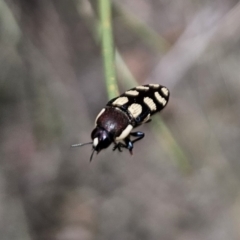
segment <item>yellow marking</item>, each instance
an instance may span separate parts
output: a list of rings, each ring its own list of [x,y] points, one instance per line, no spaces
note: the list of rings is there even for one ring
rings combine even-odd
[[[98,144],[99,143],[98,138],[94,138],[93,142],[93,146],[96,147]]]
[[[145,119],[144,119],[142,123],[145,123],[146,122],[150,119],[151,115],[149,113]]]
[[[166,96],[168,96],[169,92],[167,88],[163,87],[162,89],[161,87],[161,92]]]
[[[128,98],[126,97],[120,97],[116,99],[112,104],[113,105],[118,106],[122,106],[128,102]]]
[[[156,105],[152,99],[148,97],[145,97],[144,99],[144,103],[148,106],[151,111],[156,111],[157,109]]]
[[[142,110],[142,106],[139,104],[133,103],[135,104],[131,104],[128,108],[128,110],[133,117],[136,118],[141,114]]]
[[[154,93],[156,100],[157,98],[158,102],[164,106],[165,106],[167,101],[157,92]]]
[[[149,87],[145,86],[137,86],[136,89],[139,90],[145,90],[145,91],[149,90]]]
[[[160,85],[158,84],[149,84],[149,86],[157,89],[157,87],[158,89]]]
[[[97,125],[97,121],[100,116],[102,115],[105,110],[105,108],[103,108],[97,116],[95,120],[95,127]]]
[[[139,92],[135,90],[130,90],[125,92],[126,95],[135,96],[139,95]]]
[[[116,141],[121,141],[121,140],[126,138],[130,133],[133,128],[133,126],[129,124],[125,129],[126,130],[122,131],[121,135],[117,137],[116,136]]]

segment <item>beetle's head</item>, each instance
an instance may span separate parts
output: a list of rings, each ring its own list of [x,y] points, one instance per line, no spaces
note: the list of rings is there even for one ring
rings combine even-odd
[[[80,147],[85,145],[92,144],[93,148],[92,155],[91,153],[90,161],[92,161],[92,158],[95,151],[98,153],[103,149],[107,148],[113,141],[113,138],[110,133],[103,129],[99,127],[96,127],[92,132],[91,134],[92,142],[85,143],[81,143],[72,145],[72,147]]]
[[[107,148],[113,142],[112,138],[109,133],[105,130],[101,128],[97,127],[92,131],[91,136],[91,137],[93,141],[93,149],[98,153],[103,149]]]

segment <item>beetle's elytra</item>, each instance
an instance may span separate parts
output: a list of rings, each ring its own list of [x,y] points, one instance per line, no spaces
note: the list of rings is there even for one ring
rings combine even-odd
[[[118,150],[121,152],[123,148],[127,148],[132,155],[133,144],[144,137],[144,132],[132,132],[133,129],[144,123],[151,121],[151,116],[157,112],[161,111],[167,104],[169,99],[170,93],[166,87],[158,84],[148,84],[135,87],[125,92],[119,96],[109,101],[104,109],[103,108],[97,116],[95,122],[95,127],[91,134],[92,142],[72,145],[72,147],[77,147],[92,143],[93,149],[90,159],[91,162],[95,150],[98,154],[103,149],[109,147],[112,143],[114,144],[113,151]]]

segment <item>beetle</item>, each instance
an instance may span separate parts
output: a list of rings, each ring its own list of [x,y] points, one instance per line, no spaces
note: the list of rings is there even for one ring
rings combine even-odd
[[[159,84],[148,84],[135,87],[128,90],[119,96],[110,100],[97,116],[95,122],[95,127],[91,134],[92,141],[87,143],[81,143],[72,145],[72,147],[78,147],[89,144],[92,144],[93,150],[90,159],[91,163],[95,151],[98,154],[101,150],[109,147],[112,143],[114,144],[113,151],[117,150],[122,152],[122,148],[127,148],[132,156],[133,146],[134,148],[134,143],[142,139],[145,134],[139,131],[132,132],[133,129],[143,124],[151,121],[151,116],[160,111],[167,105],[169,99],[170,93],[166,87]]]

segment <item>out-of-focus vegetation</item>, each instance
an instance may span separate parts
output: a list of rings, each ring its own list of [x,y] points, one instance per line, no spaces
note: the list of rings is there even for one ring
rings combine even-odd
[[[116,49],[116,68],[121,92],[134,85],[135,79],[140,84],[152,82],[166,85],[171,91],[170,103],[161,114],[161,122],[155,117],[156,122],[140,127],[147,135],[142,141],[136,143],[133,157],[126,150],[122,153],[112,152],[110,148],[97,155],[89,165],[91,146],[70,150],[70,144],[89,141],[95,117],[108,100],[101,51],[98,1],[74,0],[65,1],[17,0],[0,0],[0,181],[0,230],[1,240],[19,239],[90,240],[120,240],[124,239],[149,240],[234,240],[240,238],[240,148],[240,94],[240,49],[240,3],[234,0],[204,1],[125,0],[112,2],[113,31]]]

